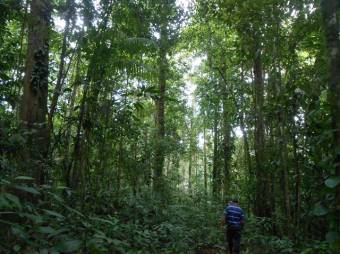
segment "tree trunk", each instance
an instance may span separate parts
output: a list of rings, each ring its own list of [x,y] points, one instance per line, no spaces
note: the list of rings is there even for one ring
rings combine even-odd
[[[264,120],[263,114],[264,98],[264,86],[262,74],[262,63],[261,54],[260,43],[257,38],[255,38],[254,63],[254,68],[255,102],[255,148],[256,172],[256,215],[266,217],[270,217],[271,213],[270,205],[268,196],[270,192],[268,175],[266,171],[265,148],[265,143]]]
[[[192,140],[193,124],[193,113],[190,117],[190,121],[189,138],[189,157],[188,174],[188,184],[189,192],[191,192],[192,186],[192,148],[193,144]]]
[[[50,1],[44,0],[32,0],[30,8],[31,9],[28,27],[28,46],[26,60],[26,68],[24,82],[24,89],[20,117],[24,129],[27,136],[27,142],[28,148],[25,152],[24,157],[34,163],[29,166],[30,170],[29,174],[35,177],[36,183],[40,185],[45,183],[46,179],[46,172],[43,163],[46,159],[48,152],[49,135],[48,134],[46,118],[47,114],[48,81],[49,69],[48,57],[49,51],[49,31],[51,11]]]
[[[167,74],[167,67],[168,65],[166,57],[166,53],[165,43],[167,39],[166,28],[164,25],[161,29],[161,33],[159,53],[159,71],[158,75],[159,89],[159,97],[156,102],[156,115],[157,137],[157,141],[155,153],[154,176],[154,192],[162,196],[163,188],[163,178],[164,156],[164,148],[165,126],[165,97]]]
[[[121,178],[123,170],[123,152],[123,141],[121,136],[119,140],[118,153],[117,174],[116,178],[117,182],[116,188],[118,192],[120,191],[121,187]]]
[[[224,182],[223,191],[223,197],[226,198],[229,193],[230,179],[230,171],[229,167],[231,156],[230,147],[231,149],[230,138],[230,122],[229,117],[227,89],[226,88],[227,84],[223,84],[223,137],[223,171],[224,175],[223,184]]]
[[[149,188],[151,184],[152,173],[150,157],[151,157],[149,138],[148,130],[146,128],[144,135],[145,144],[144,147],[144,166],[145,170],[144,177],[144,182]]]
[[[301,201],[301,175],[300,164],[300,160],[298,152],[298,145],[297,140],[294,133],[292,138],[293,140],[293,150],[295,165],[295,213],[294,211],[295,217],[295,224],[296,228],[299,228],[300,221]]]
[[[249,186],[252,182],[254,177],[254,173],[252,167],[249,144],[248,135],[247,131],[246,130],[245,118],[245,114],[242,109],[244,108],[245,100],[244,96],[242,91],[241,90],[240,97],[240,105],[239,107],[235,101],[235,103],[236,109],[240,108],[241,110],[239,113],[239,118],[240,128],[242,133],[244,148],[244,156],[246,164],[247,170],[248,170],[247,179],[248,184]],[[248,191],[248,210],[250,211],[251,207],[253,208],[255,207],[251,204],[254,204],[255,197],[254,196],[254,192]],[[241,80],[244,84],[244,81],[245,83],[243,62],[242,61],[241,70]]]
[[[218,129],[217,108],[215,108],[214,125],[213,129],[214,135],[214,139],[213,137],[214,142],[213,159],[212,180],[212,193],[214,198],[217,199],[220,197],[220,178],[218,158]]]
[[[336,177],[340,177],[340,51],[339,28],[339,23],[337,15],[337,11],[339,8],[339,4],[337,0],[321,0],[321,6],[324,24],[326,43],[328,51],[329,63],[329,91],[328,100],[331,107],[331,111],[333,135],[334,163],[336,166],[336,171],[335,173]],[[336,188],[336,200],[335,200],[337,227],[335,230],[340,230],[340,184],[338,184]]]
[[[78,122],[75,140],[74,141],[73,160],[70,169],[70,173],[68,174],[70,177],[69,183],[71,188],[76,189],[82,184],[81,180],[83,177],[83,169],[81,165],[82,157],[86,155],[82,152],[82,148],[84,145],[84,134],[82,134],[82,130],[85,119],[86,108],[86,102],[88,95],[89,86],[90,80],[90,66],[89,68],[83,90],[83,94],[80,105],[80,110],[78,118]]]
[[[245,129],[244,117],[243,112],[240,112],[240,116],[239,114],[240,120],[240,128],[242,133],[244,146],[244,156],[245,158],[249,176],[250,176],[254,173],[252,173],[252,169],[250,153],[248,137],[248,135]]]
[[[283,115],[284,114],[280,109],[279,117],[279,121],[280,121],[278,129],[279,136],[278,139],[279,145],[278,145],[280,152],[281,169],[283,176],[284,198],[284,202],[285,214],[287,221],[287,227],[290,225],[291,221],[290,197],[289,177],[288,166],[288,157],[287,140],[286,133],[284,129],[286,122]]]
[[[64,74],[64,70],[65,60],[67,48],[67,39],[68,39],[71,28],[70,29],[70,24],[72,17],[74,14],[74,1],[72,0],[67,0],[66,7],[67,5],[67,12],[65,20],[66,24],[65,25],[65,29],[63,37],[62,47],[60,57],[59,69],[58,72],[57,81],[51,102],[50,111],[48,117],[48,127],[50,132],[53,132],[53,117],[55,112],[59,97],[61,94],[64,78],[63,79]]]
[[[207,160],[206,141],[206,130],[205,121],[203,124],[203,140],[204,138],[203,147],[203,155],[204,171],[204,191],[206,197],[208,193],[207,189],[208,185],[207,172]]]
[[[285,214],[287,221],[286,225],[286,229],[289,236],[289,230],[291,223],[291,218],[290,189],[289,178],[288,159],[289,161],[288,152],[288,141],[286,128],[287,124],[287,115],[285,107],[281,108],[278,108],[278,131],[279,135],[278,138],[279,143],[278,146],[280,151],[280,155],[281,167],[283,175],[284,197],[284,202]],[[281,25],[280,14],[280,10],[274,6],[273,12],[276,17],[276,42],[274,48],[275,60],[275,68],[274,66],[276,81],[275,79],[276,101],[281,101],[280,105],[285,105],[285,88],[282,84],[281,53],[280,55],[281,45],[281,36],[280,31]]]
[[[81,50],[79,47],[78,49],[75,72],[75,77],[71,96],[69,100],[69,107],[67,115],[68,120],[65,135],[65,142],[66,148],[65,155],[66,153],[65,160],[65,171],[64,173],[65,177],[65,181],[67,184],[67,186],[70,186],[70,182],[71,160],[71,156],[70,152],[71,146],[71,133],[72,123],[71,119],[74,109],[75,102],[78,90],[81,84],[80,65],[81,54]]]

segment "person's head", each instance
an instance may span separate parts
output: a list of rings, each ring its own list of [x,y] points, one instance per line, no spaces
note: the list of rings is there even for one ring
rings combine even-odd
[[[239,200],[237,196],[235,195],[234,195],[230,197],[229,202],[230,203],[232,203],[239,204]]]
[[[234,203],[239,204],[239,200],[237,198],[233,198],[232,201]]]

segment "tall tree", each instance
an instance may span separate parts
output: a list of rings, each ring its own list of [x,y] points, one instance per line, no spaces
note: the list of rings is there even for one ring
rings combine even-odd
[[[154,162],[154,180],[153,184],[154,192],[163,197],[164,178],[163,180],[165,153],[165,146],[164,142],[166,130],[165,129],[165,111],[167,83],[169,76],[169,69],[168,56],[175,43],[178,34],[178,30],[181,24],[181,13],[174,0],[164,1],[165,2],[152,1],[155,7],[153,15],[155,15],[153,24],[156,28],[156,32],[159,34],[157,59],[158,69],[158,83],[159,95],[156,101],[156,127],[157,129]]]
[[[157,137],[157,141],[155,153],[154,184],[154,190],[158,193],[162,193],[163,180],[164,154],[165,123],[165,98],[166,86],[168,71],[168,62],[167,60],[168,46],[169,41],[168,41],[167,20],[161,22],[160,29],[160,37],[158,61],[159,70],[158,77],[159,93],[159,97],[156,102],[156,108],[157,112],[156,115]]]
[[[340,178],[340,51],[339,28],[339,24],[337,12],[339,11],[339,2],[335,0],[321,0],[321,6],[323,17],[323,21],[326,39],[326,45],[328,50],[329,66],[328,70],[329,72],[329,93],[328,98],[331,109],[331,113],[333,133],[334,162],[335,168],[335,175]],[[337,230],[340,230],[340,184],[337,184],[336,189],[336,193],[335,206],[337,221]]]
[[[51,11],[51,2],[47,0],[32,0],[30,7],[30,11],[28,29],[28,43],[26,61],[26,66],[24,82],[24,87],[20,118],[27,138],[28,149],[25,150],[25,157],[34,163],[30,168],[35,171],[29,173],[36,178],[37,184],[44,184],[46,176],[44,164],[48,150],[49,137],[47,127],[47,98],[48,94],[49,56],[49,34]]]
[[[257,215],[262,216],[266,216],[270,217],[271,212],[270,207],[268,196],[270,192],[268,174],[266,170],[265,149],[265,132],[263,111],[264,103],[264,89],[262,59],[262,53],[261,44],[258,32],[255,32],[254,39],[254,49],[253,53],[254,57],[253,62],[254,82],[255,122],[255,148],[256,170],[256,179],[257,183],[256,188],[256,211]]]

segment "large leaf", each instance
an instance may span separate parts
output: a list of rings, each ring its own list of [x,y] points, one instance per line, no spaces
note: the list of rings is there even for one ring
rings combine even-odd
[[[327,214],[328,214],[328,209],[321,204],[319,203],[315,205],[313,212],[314,215],[319,216],[323,216]]]
[[[12,194],[8,193],[4,193],[4,197],[5,196],[7,200],[11,201],[15,206],[16,207],[20,209],[22,208],[20,201],[18,197]]]
[[[325,185],[330,188],[335,188],[339,183],[340,185],[340,177],[330,177],[332,178],[328,178],[325,182]]]
[[[40,195],[40,192],[36,189],[35,188],[23,185],[14,185],[14,188],[21,190],[25,192],[32,193],[30,194],[36,195]]]
[[[332,231],[330,233],[329,231],[326,235],[326,239],[328,242],[332,242],[340,240],[340,234],[338,232]]]
[[[56,251],[63,252],[67,253],[74,252],[80,249],[81,245],[81,241],[79,240],[66,240],[61,242],[56,246],[54,248]]]
[[[34,178],[26,176],[19,176],[14,178],[17,180],[24,180],[33,181],[34,179]]]

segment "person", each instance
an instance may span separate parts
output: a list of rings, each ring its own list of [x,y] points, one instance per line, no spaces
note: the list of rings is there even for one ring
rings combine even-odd
[[[241,232],[243,228],[245,221],[244,223],[245,218],[244,213],[240,206],[237,198],[233,198],[228,204],[225,208],[224,213],[224,221],[227,226],[226,232],[226,236],[229,248],[229,253],[232,254],[239,254],[240,252],[240,248]]]

